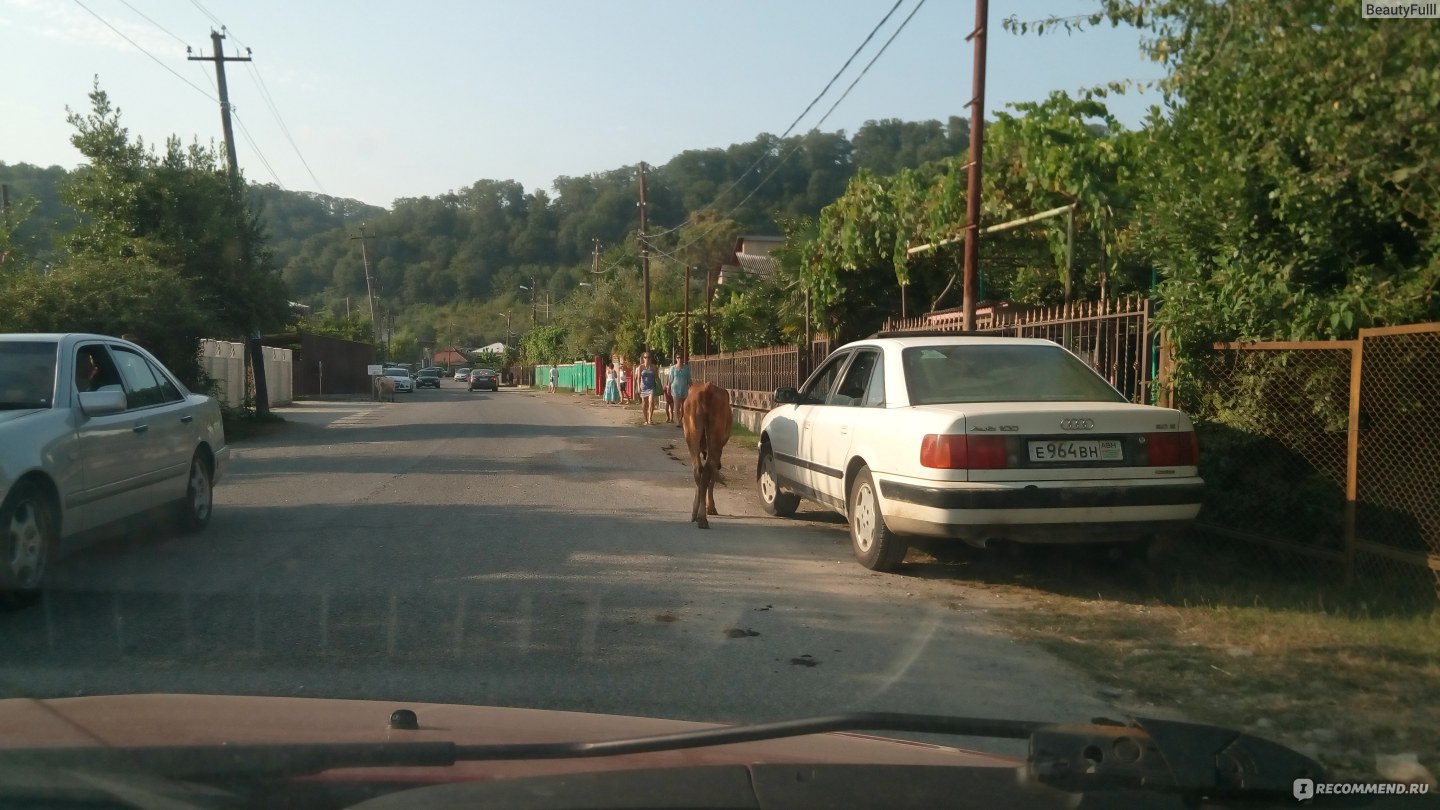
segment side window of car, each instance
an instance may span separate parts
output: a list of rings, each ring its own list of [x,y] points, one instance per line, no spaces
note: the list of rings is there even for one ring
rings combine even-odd
[[[128,404],[131,409],[148,407],[161,404],[165,401],[160,382],[150,368],[145,358],[127,349],[112,347],[112,353],[128,391]]]
[[[883,354],[877,353],[873,371],[867,386],[866,393],[862,404],[866,407],[885,407],[886,403],[885,394],[885,379]]]
[[[844,406],[859,406],[865,398],[866,387],[876,362],[878,355],[874,350],[861,350],[855,354],[855,358],[846,371],[840,384],[830,396],[828,404]]]
[[[76,351],[73,374],[76,391],[82,393],[110,389],[123,390],[120,374],[105,347],[99,344],[87,344],[79,347]]]
[[[165,372],[153,363],[147,363],[151,371],[159,382],[162,401],[166,403],[178,402],[184,399],[183,394]]]
[[[801,391],[801,404],[825,404],[828,400],[840,370],[849,357],[849,352],[833,357],[816,373]]]

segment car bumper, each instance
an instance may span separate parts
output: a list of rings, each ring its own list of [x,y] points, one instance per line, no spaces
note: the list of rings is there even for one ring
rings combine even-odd
[[[1118,534],[1135,535],[1192,521],[1199,514],[1204,482],[1198,478],[1165,481],[1127,480],[946,485],[939,482],[881,478],[878,482],[882,513],[890,530],[904,534],[965,539],[974,542],[997,538],[1028,542],[1089,542]]]

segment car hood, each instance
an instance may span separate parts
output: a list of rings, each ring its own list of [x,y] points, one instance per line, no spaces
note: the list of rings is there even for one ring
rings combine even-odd
[[[716,724],[548,710],[360,700],[163,694],[0,700],[0,751],[35,748],[331,744],[346,743],[449,742],[466,745],[609,740],[716,728]],[[580,759],[459,762],[438,777],[434,768],[392,767],[365,769],[367,777],[456,781],[651,768],[784,763],[912,765],[1013,768],[1022,762],[1013,758],[923,743],[848,733],[827,734],[708,747]],[[393,730],[387,726],[392,711],[410,708],[418,720],[418,730]],[[346,778],[343,770],[326,772],[330,778]]]

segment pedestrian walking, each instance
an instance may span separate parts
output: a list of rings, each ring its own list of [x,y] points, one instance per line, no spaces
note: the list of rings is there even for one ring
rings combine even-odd
[[[558,383],[558,366],[551,366],[549,373],[549,392],[553,394],[556,392]]]
[[[605,387],[603,394],[603,400],[609,405],[614,404],[620,401],[616,364],[612,363],[606,367]]]
[[[665,421],[669,423],[673,422],[674,401],[671,390],[673,366],[667,366],[661,369],[661,391],[663,395],[663,403],[665,414]]]
[[[676,420],[678,425],[683,426],[683,420],[684,402],[691,384],[691,372],[688,362],[688,355],[682,351],[671,374],[671,390],[675,402]]]
[[[650,354],[646,352],[642,357],[641,365],[637,369],[636,375],[638,392],[645,424],[653,426],[653,418],[658,380],[657,371],[650,358]]]

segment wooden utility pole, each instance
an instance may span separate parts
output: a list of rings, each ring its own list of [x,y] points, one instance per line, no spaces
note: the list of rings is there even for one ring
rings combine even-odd
[[[375,313],[375,297],[371,273],[368,263],[368,253],[366,247],[366,241],[372,237],[366,235],[367,224],[362,223],[359,227],[361,236],[349,236],[351,241],[360,241],[362,250],[362,262],[364,269],[369,305],[368,311],[372,327],[372,338],[378,339],[379,331]]]
[[[598,238],[592,237],[592,274],[599,274],[600,270],[600,242]]]
[[[711,304],[712,293],[711,282],[711,271],[708,267],[706,270],[706,319],[705,330],[706,334],[705,349],[705,354],[708,355],[712,353],[712,341],[711,337],[713,326]]]
[[[981,173],[983,150],[985,69],[986,65],[986,31],[988,16],[988,0],[976,0],[976,27],[967,38],[973,41],[974,59],[973,93],[971,102],[970,149],[967,182],[967,219],[964,250],[963,315],[962,328],[966,331],[973,331],[975,324],[974,307],[978,273],[981,204]]]
[[[217,86],[222,120],[222,127],[230,178],[237,194],[242,189],[238,165],[225,70],[225,62],[251,62],[248,48],[246,57],[226,57],[223,48],[224,33],[212,29],[211,35],[213,52],[211,56],[188,56],[187,61],[212,61],[215,65]],[[246,337],[247,357],[251,366],[255,389],[255,405],[257,415],[264,416],[269,414],[268,388],[264,365],[264,355],[258,328],[253,325],[251,331]]]
[[[688,358],[691,331],[689,325],[691,274],[692,267],[687,264],[685,268],[685,282],[683,300],[682,331],[682,353]]]
[[[644,332],[642,343],[644,350],[648,351],[648,329],[650,325],[650,288],[649,251],[647,239],[646,164],[642,161],[639,165],[639,213],[640,219],[639,236],[642,279],[644,291],[642,317]]]

